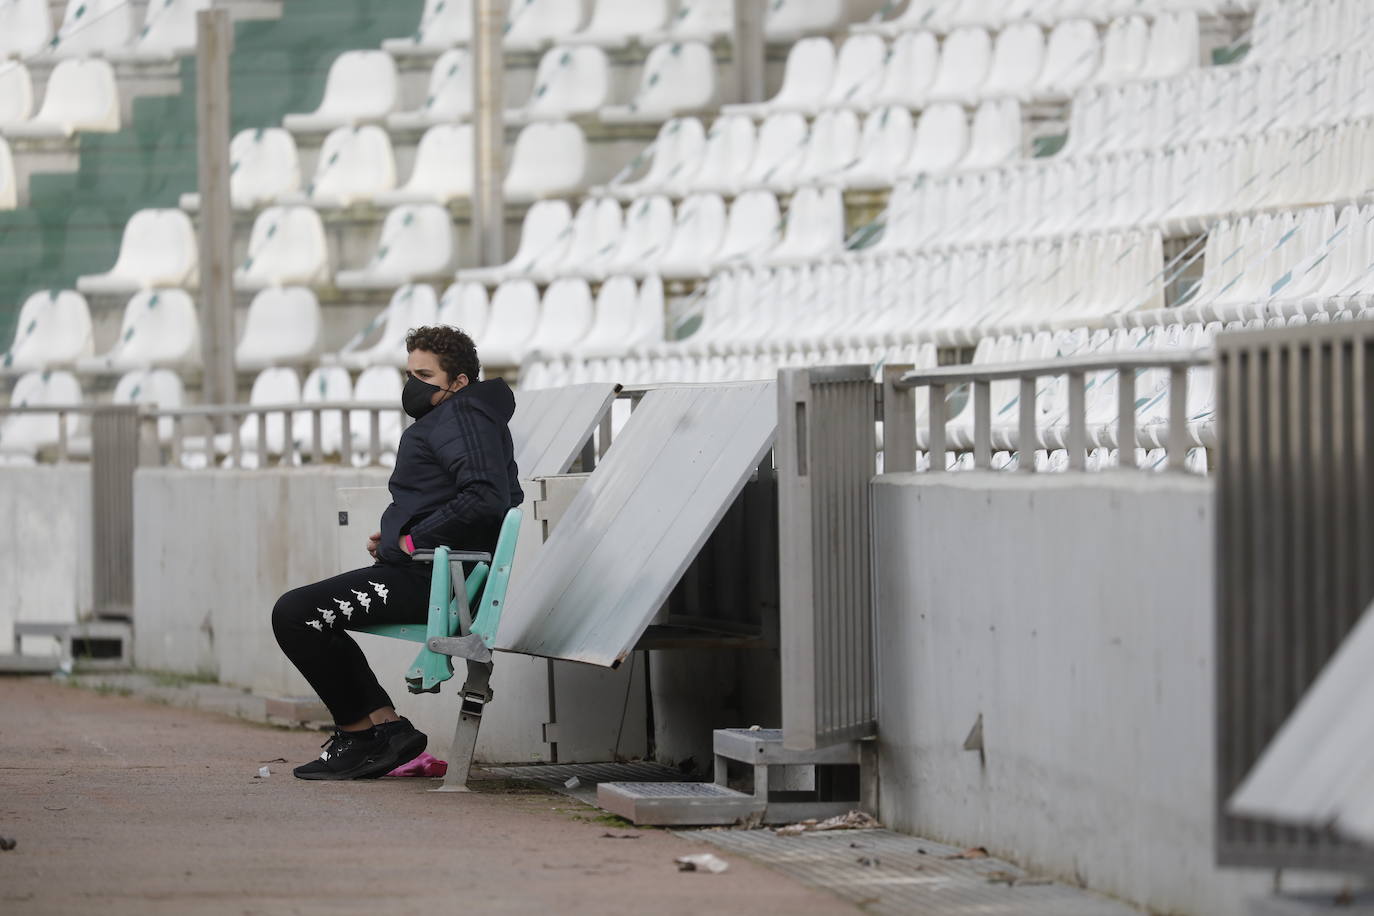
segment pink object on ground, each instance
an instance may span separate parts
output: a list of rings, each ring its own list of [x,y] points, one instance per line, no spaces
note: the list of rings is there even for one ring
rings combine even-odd
[[[434,757],[427,752],[422,752],[419,756],[389,772],[387,775],[401,777],[409,776],[430,777],[443,777],[447,771],[447,763]]]

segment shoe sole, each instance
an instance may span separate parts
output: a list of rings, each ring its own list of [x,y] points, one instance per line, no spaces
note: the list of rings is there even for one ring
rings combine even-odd
[[[387,753],[378,758],[370,758],[352,769],[333,773],[327,772],[304,774],[295,774],[297,778],[316,781],[335,781],[380,778],[400,766],[411,761],[427,748],[427,735],[417,731],[410,734],[396,747],[388,749]]]

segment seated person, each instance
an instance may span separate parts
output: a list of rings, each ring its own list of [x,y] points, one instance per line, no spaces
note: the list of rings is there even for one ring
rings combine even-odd
[[[502,378],[477,381],[481,366],[472,339],[451,327],[421,327],[407,335],[407,376],[401,406],[416,421],[402,433],[389,485],[392,501],[366,546],[376,563],[289,591],[277,601],[271,617],[277,642],[329,709],[337,726],[319,758],[293,770],[300,779],[334,780],[376,778],[417,757],[426,747],[428,738],[397,713],[356,642],[345,631],[379,624],[427,622],[431,564],[412,560],[414,551],[443,545],[455,550],[493,552],[506,511],[523,503],[508,423],[516,407],[513,393]]]

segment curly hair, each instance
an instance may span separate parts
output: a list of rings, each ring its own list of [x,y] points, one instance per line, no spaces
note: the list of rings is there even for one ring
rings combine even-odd
[[[467,375],[469,382],[477,382],[481,365],[473,340],[464,331],[448,326],[427,326],[409,330],[406,339],[407,353],[422,350],[436,354],[441,367],[453,381],[459,374]]]

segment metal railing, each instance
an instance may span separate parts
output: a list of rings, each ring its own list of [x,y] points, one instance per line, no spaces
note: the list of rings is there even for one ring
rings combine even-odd
[[[915,470],[915,454],[920,450],[934,456],[944,455],[949,447],[972,452],[975,468],[990,469],[994,444],[1019,451],[1025,443],[1035,448],[1066,449],[1070,470],[1085,470],[1089,443],[1086,397],[1089,374],[1116,373],[1117,422],[1100,430],[1099,440],[1119,449],[1121,466],[1135,466],[1135,445],[1165,447],[1170,470],[1185,471],[1188,450],[1194,446],[1213,447],[1217,442],[1210,422],[1190,422],[1188,415],[1188,370],[1211,365],[1212,351],[1125,353],[996,365],[961,365],[919,370],[893,366],[885,367],[882,394],[886,471]],[[1138,428],[1137,374],[1151,369],[1169,372],[1167,432]],[[1039,411],[1041,378],[1063,377],[1067,384],[1067,412],[1062,421],[1042,427]],[[1014,429],[993,429],[991,395],[993,381],[1018,382],[1017,421]],[[949,428],[947,394],[963,384],[971,387],[973,416],[970,437]],[[917,430],[915,390],[922,388],[929,390],[928,421],[924,430]],[[1019,470],[1035,472],[1035,461],[1020,460]],[[929,471],[945,472],[944,461],[931,460]],[[911,461],[899,457],[909,452]]]

